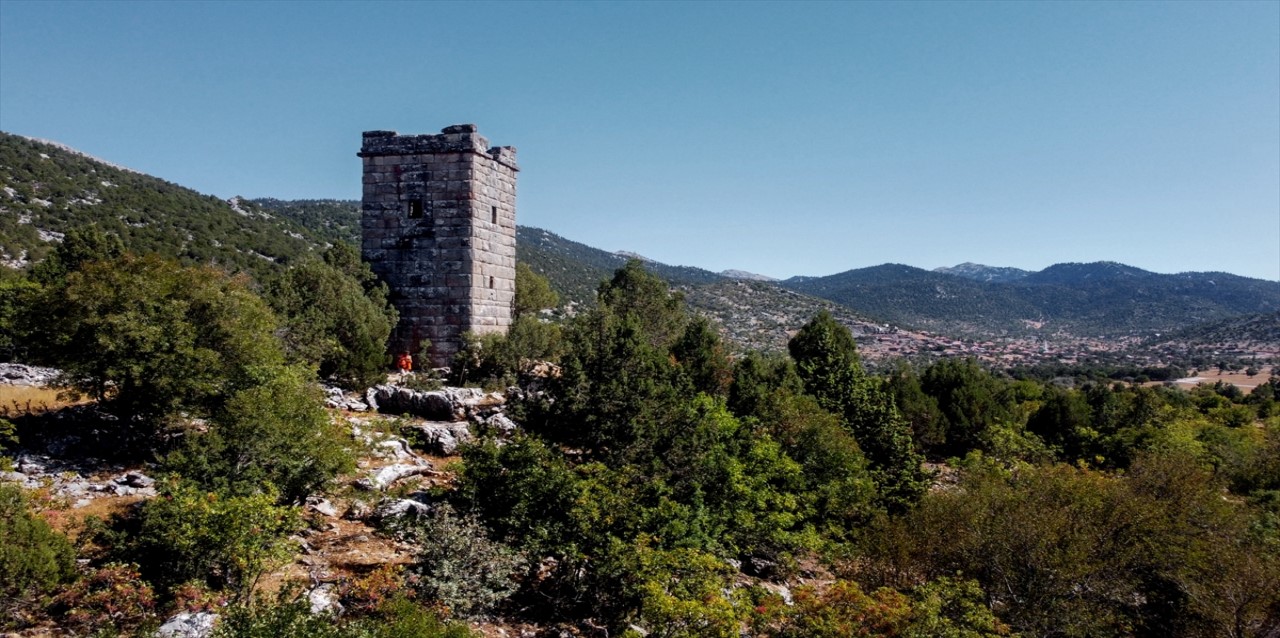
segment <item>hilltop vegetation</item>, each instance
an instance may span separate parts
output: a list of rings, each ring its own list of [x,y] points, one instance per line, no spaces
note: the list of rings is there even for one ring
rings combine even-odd
[[[70,230],[94,224],[105,233],[119,237],[130,251],[164,255],[194,264],[216,264],[227,269],[261,275],[314,252],[324,241],[305,227],[274,215],[246,200],[222,201],[153,177],[118,168],[66,150],[10,134],[0,132],[0,252],[10,264],[36,263],[51,251],[59,238]]]

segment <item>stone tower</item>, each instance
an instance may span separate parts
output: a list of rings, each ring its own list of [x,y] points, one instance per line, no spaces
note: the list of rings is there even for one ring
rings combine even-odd
[[[516,255],[515,193],[517,167],[514,147],[491,147],[472,124],[445,127],[439,135],[400,135],[391,131],[365,131],[359,156],[363,161],[362,256],[389,287],[391,300],[401,316],[388,345],[393,353],[420,353],[422,345],[429,341],[432,364],[445,366],[461,346],[462,333],[505,332],[512,322]]]

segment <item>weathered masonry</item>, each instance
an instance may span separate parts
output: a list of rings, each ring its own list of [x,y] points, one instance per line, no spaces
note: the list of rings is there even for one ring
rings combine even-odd
[[[445,365],[460,348],[463,332],[483,333],[505,331],[511,324],[515,285],[516,236],[515,205],[517,168],[514,147],[491,147],[472,124],[445,127],[439,135],[400,135],[391,131],[365,131],[359,156],[363,160],[362,256],[388,285],[392,302],[401,315],[388,347],[393,353],[418,354],[429,341],[432,364]]]

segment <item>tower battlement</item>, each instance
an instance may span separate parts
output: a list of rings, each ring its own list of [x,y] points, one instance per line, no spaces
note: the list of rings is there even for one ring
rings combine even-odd
[[[514,147],[490,147],[487,139],[479,134],[474,124],[446,126],[440,134],[400,135],[392,131],[364,131],[360,153],[363,165],[362,256],[389,287],[391,301],[401,315],[388,347],[394,352],[418,353],[428,341],[433,365],[445,365],[461,347],[463,333],[505,332],[511,323],[515,286],[515,186],[517,170]]]
[[[515,159],[516,149],[510,146],[490,147],[487,139],[478,133],[475,124],[462,124],[444,128],[440,134],[408,135],[400,135],[394,131],[364,131],[362,147],[358,157],[392,157],[396,156],[467,152],[487,155],[492,159],[505,165],[514,170],[519,170]]]

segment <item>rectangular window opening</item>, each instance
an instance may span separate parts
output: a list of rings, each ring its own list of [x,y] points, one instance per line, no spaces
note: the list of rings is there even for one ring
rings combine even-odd
[[[492,275],[489,278],[489,288],[492,289],[495,287],[495,279]]]
[[[424,215],[424,207],[422,199],[416,199],[410,201],[408,204],[408,209],[407,213],[409,218],[422,218]]]
[[[492,224],[498,224],[498,210],[497,206],[491,206],[492,220]]]

